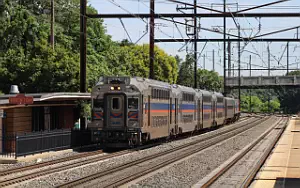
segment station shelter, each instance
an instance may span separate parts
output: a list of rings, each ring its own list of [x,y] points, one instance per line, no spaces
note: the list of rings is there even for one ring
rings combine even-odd
[[[40,150],[42,151],[55,148],[63,148],[64,146],[69,144],[70,131],[75,125],[80,115],[80,110],[78,107],[78,100],[89,100],[91,95],[88,93],[36,93],[34,94],[16,94],[0,95],[0,153],[9,152],[15,152],[17,151],[31,153],[37,152],[34,150]],[[20,141],[18,149],[16,145],[19,140]]]

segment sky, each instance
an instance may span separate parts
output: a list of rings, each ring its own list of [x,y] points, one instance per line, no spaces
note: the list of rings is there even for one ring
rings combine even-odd
[[[241,42],[242,51],[241,56],[241,68],[248,68],[251,54],[251,62],[252,68],[267,68],[268,64],[268,53],[267,48],[269,45],[271,60],[271,68],[286,68],[287,58],[287,53],[286,42],[275,42],[271,43],[263,42],[253,42],[249,43]],[[237,35],[237,29],[234,20],[241,25],[241,37],[247,37],[254,36],[255,34],[259,35],[270,32],[300,25],[300,18],[227,18],[227,33]],[[149,43],[149,32],[147,32],[148,19],[132,18],[122,20],[124,27],[119,19],[104,19],[104,24],[107,30],[107,34],[111,35],[113,40],[119,41],[126,39],[138,44]],[[149,0],[89,0],[88,4],[94,7],[100,14],[129,13],[149,13]],[[213,50],[215,52],[215,63],[216,71],[223,76],[223,43],[211,42],[207,43],[198,43],[198,68],[204,68],[212,71]],[[187,38],[185,26],[166,21],[159,19],[155,19],[155,39],[176,38]],[[291,0],[285,2],[259,9],[248,11],[248,13],[261,12],[295,12],[299,13],[300,7],[300,0]],[[192,44],[185,45],[184,43],[155,43],[161,48],[171,55],[179,55],[183,60],[188,52],[193,52],[193,48]],[[226,0],[226,11],[234,12],[238,10],[272,2],[276,0]],[[157,14],[166,13],[181,13],[176,11],[176,7],[183,7],[181,5],[163,0],[155,0],[155,11]],[[289,44],[289,60],[290,68],[296,68],[300,67],[300,44],[294,42]],[[202,28],[207,28],[209,29],[218,28],[223,31],[223,18],[200,18],[198,21]],[[198,5],[207,7],[219,10],[223,10],[223,0],[198,0]],[[201,28],[198,34],[200,38],[204,38],[208,39],[215,38],[223,38],[223,35],[206,31]],[[289,38],[297,38],[297,30],[293,30],[282,33],[269,36],[269,38],[278,38],[282,37]],[[238,52],[237,43],[232,42],[231,47],[232,54],[231,58],[235,68],[237,69]],[[268,75],[268,71],[252,71],[252,75]],[[271,75],[283,75],[287,71],[271,71]],[[248,76],[250,71],[241,71],[241,76]],[[200,13],[210,13],[212,12],[201,9],[196,9]],[[194,0],[179,0],[192,4]],[[176,21],[185,22],[185,19],[175,19]],[[185,10],[186,13],[192,13],[191,10]],[[233,73],[237,76],[237,70]]]

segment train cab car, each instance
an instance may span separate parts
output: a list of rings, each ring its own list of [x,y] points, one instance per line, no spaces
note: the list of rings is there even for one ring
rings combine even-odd
[[[108,143],[112,145],[122,145],[126,146],[135,143],[139,143],[141,138],[140,131],[140,125],[141,121],[140,119],[142,106],[140,101],[142,100],[140,91],[134,85],[130,85],[130,77],[102,77],[92,91],[92,111],[93,117],[92,122],[88,125],[88,129],[91,130],[93,142]]]
[[[137,78],[110,76],[112,77],[101,77],[96,85],[92,90],[92,121],[88,124],[88,128],[91,132],[91,138],[93,143],[99,143],[104,147],[125,148],[140,145],[148,141],[163,138],[167,138],[189,132],[197,131],[206,128],[223,124],[226,118],[231,117],[233,113],[235,117],[239,117],[238,100],[228,98],[224,98],[222,94],[209,92],[204,90],[197,90],[188,87],[177,85],[171,85],[164,82],[136,77]],[[229,107],[231,111],[227,111]]]

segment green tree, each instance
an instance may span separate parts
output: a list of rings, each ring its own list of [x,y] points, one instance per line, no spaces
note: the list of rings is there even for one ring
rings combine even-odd
[[[193,64],[194,60],[192,55],[187,53],[185,61],[183,61],[180,65],[178,76],[178,81],[176,82],[180,85],[188,86],[189,87],[193,87],[194,85],[194,71]]]
[[[277,95],[278,93],[278,98],[280,102],[281,108],[284,112],[289,113],[296,113],[300,111],[300,89],[298,88],[293,88],[281,87],[276,90]],[[292,71],[288,73],[289,76],[296,75],[300,75],[300,71]]]
[[[21,92],[43,92],[66,91],[79,91],[79,60],[80,14],[79,10],[80,0],[55,0],[55,50],[52,50],[49,43],[50,27],[50,1],[14,0],[2,0],[0,6],[0,90],[6,93],[9,91],[10,85],[15,84],[19,85]],[[102,19],[87,19],[87,81],[89,89],[94,86],[100,76],[107,75],[126,75],[147,77],[149,73],[149,45],[135,45],[125,40],[120,43],[112,41],[111,36],[107,35]],[[177,63],[175,58],[167,54],[161,49],[155,47],[156,58],[154,66],[155,74],[159,80],[175,83],[177,80],[178,68]],[[96,14],[97,12],[93,7],[87,6],[87,13]]]
[[[263,104],[259,97],[255,96],[251,96],[251,105],[250,102],[250,96],[248,96],[242,95],[241,98],[241,109],[242,111],[253,112],[261,112],[261,108]]]
[[[198,88],[203,89],[204,89],[212,91],[216,91],[220,92],[222,87],[222,83],[223,83],[217,72],[211,71],[204,69],[198,69],[197,75],[198,83]]]

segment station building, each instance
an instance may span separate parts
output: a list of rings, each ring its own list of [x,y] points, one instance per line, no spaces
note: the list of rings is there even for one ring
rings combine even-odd
[[[0,95],[0,153],[11,152],[28,153],[28,154],[51,149],[51,147],[62,148],[69,143],[71,129],[73,128],[80,115],[80,111],[78,107],[78,100],[90,100],[90,93],[36,93],[34,94],[16,94]],[[18,141],[18,146],[16,145]]]

